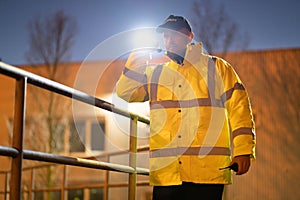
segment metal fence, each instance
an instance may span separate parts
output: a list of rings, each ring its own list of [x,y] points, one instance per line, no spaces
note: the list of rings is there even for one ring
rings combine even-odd
[[[128,199],[132,200],[136,198],[137,175],[148,175],[149,173],[148,169],[136,167],[136,154],[138,150],[137,145],[137,126],[138,122],[149,124],[150,123],[149,119],[140,115],[120,109],[112,104],[75,89],[45,78],[4,63],[0,61],[0,73],[13,78],[16,80],[15,93],[15,100],[14,111],[13,128],[12,147],[0,146],[0,155],[7,156],[12,158],[10,175],[9,196],[11,200],[17,200],[21,199],[22,189],[21,190],[22,176],[22,165],[23,159],[42,161],[59,164],[77,166],[96,169],[121,172],[129,174],[128,193]],[[129,166],[116,164],[111,163],[73,157],[63,156],[36,151],[24,150],[23,147],[23,140],[25,124],[26,96],[27,85],[31,84],[44,89],[79,101],[123,116],[130,118],[129,160]]]

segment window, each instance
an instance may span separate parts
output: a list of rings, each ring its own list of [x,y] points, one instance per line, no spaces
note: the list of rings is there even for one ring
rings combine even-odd
[[[44,192],[40,191],[42,192],[35,192],[34,195],[34,200],[42,200],[51,198],[52,199],[61,199],[61,193],[60,191],[56,191]]]
[[[83,120],[78,120],[75,122],[71,122],[69,126],[70,127],[69,140],[69,151],[72,152],[85,152],[85,150],[100,151],[104,150],[105,130],[105,125],[104,120],[100,120],[96,121],[85,119],[81,119]]]
[[[79,190],[81,189],[77,190],[69,190],[68,193],[68,200],[83,200],[84,198],[84,194],[83,190]]]
[[[91,150],[96,150],[101,151],[99,150],[104,150],[104,138],[105,140],[104,133],[105,127],[103,122],[93,122],[91,126]]]
[[[70,127],[69,144],[69,151],[72,152],[85,152],[85,128],[85,122],[83,121],[78,121],[80,122],[76,122],[76,126],[74,122],[72,122],[70,123]]]
[[[93,188],[89,190],[89,196],[90,198],[88,199],[93,200],[103,200],[103,188]]]

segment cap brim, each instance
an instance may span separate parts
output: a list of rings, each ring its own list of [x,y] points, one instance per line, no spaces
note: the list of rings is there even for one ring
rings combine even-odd
[[[156,31],[159,33],[163,33],[164,31],[169,30],[177,31],[182,27],[177,25],[179,24],[171,23],[165,23],[167,24],[163,24],[157,27]]]

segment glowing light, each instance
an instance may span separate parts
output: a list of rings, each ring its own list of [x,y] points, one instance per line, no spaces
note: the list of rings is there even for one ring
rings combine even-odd
[[[159,46],[159,37],[157,33],[156,32],[155,28],[140,28],[142,29],[137,29],[133,31],[131,39],[131,42],[135,49],[144,48],[158,48]]]

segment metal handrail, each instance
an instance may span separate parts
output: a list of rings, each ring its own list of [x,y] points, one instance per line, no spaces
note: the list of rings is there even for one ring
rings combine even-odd
[[[32,185],[34,181],[34,170],[51,166],[59,165],[59,162],[55,163],[51,162],[52,157],[56,157],[56,155],[48,154],[44,155],[39,152],[36,152],[43,158],[39,159],[34,155],[36,151],[23,150],[23,158],[26,159],[31,160],[30,157],[34,156],[33,160],[37,160],[47,162],[42,164],[24,167],[23,166],[22,171],[30,171],[30,183],[29,188],[23,188],[23,193],[28,193],[30,200],[33,196],[32,193],[50,191],[65,191],[79,189],[101,188],[124,187],[128,187],[129,183],[93,183],[88,185],[84,184],[79,186],[67,186],[63,183],[59,186],[48,188],[37,188]],[[80,157],[79,164],[74,161],[75,157],[70,157],[60,156],[54,159],[59,160],[65,162],[64,160],[71,161],[66,165],[73,166],[79,166],[87,168],[100,169],[110,171],[116,171],[120,172],[129,173],[134,172],[134,168],[125,167],[130,169],[132,171],[124,171],[121,165],[104,162],[93,162],[97,159],[103,157],[108,159],[112,156],[116,156],[126,154],[128,154],[128,151],[113,151],[111,152],[105,152],[98,155],[92,156]],[[0,155],[15,157],[17,156],[18,152],[15,148],[0,146]],[[3,191],[0,190],[0,195],[4,195],[5,198],[9,192],[8,189],[8,178],[11,171],[0,171],[0,175],[2,174],[4,175],[5,187]],[[140,168],[137,167],[135,172],[140,175],[149,175],[148,169]],[[145,151],[149,151],[149,145],[139,146],[137,152]],[[145,186],[149,185],[149,181],[137,181],[135,186]],[[64,166],[62,174],[62,177],[65,177],[66,169]],[[104,199],[107,199],[107,191],[104,195]],[[85,160],[87,162],[81,162]]]
[[[130,112],[126,110],[121,109],[110,103],[80,91],[62,84],[48,79],[38,75],[29,72],[15,67],[11,65],[4,63],[0,61],[0,73],[4,74],[13,78],[17,79],[27,77],[27,82],[38,87],[60,94],[67,97],[72,98],[85,103],[104,109],[123,116],[130,117],[137,117],[138,121],[148,124],[150,124],[150,120],[145,116],[140,115],[133,112]]]
[[[48,79],[7,64],[0,61],[0,73],[16,79],[17,82],[15,90],[16,94],[15,99],[14,133],[13,136],[13,146],[11,147],[0,146],[0,155],[12,157],[12,175],[10,183],[10,199],[14,200],[19,199],[21,195],[22,159],[36,160],[61,164],[79,166],[83,167],[123,172],[129,174],[129,187],[128,198],[131,200],[135,199],[136,176],[137,174],[146,175],[150,174],[148,169],[136,167],[137,140],[136,136],[137,132],[137,123],[138,121],[143,123],[150,124],[150,120],[146,117],[138,114],[121,109],[110,103],[75,89]],[[36,86],[62,95],[99,108],[130,118],[130,147],[129,151],[130,155],[130,166],[116,164],[86,159],[63,156],[34,151],[23,150],[23,139],[26,104],[26,92],[27,84],[31,84]]]

